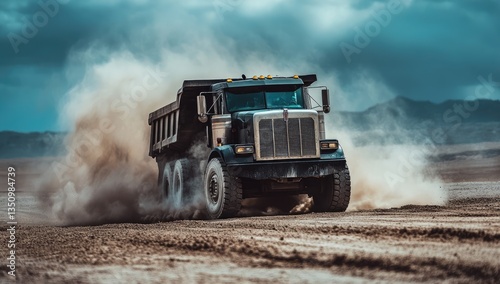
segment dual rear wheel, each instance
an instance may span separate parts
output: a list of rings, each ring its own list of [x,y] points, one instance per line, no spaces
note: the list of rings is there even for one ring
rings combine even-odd
[[[180,208],[185,205],[194,198],[195,193],[203,188],[203,207],[205,214],[208,219],[226,218],[233,217],[238,213],[241,207],[242,195],[242,185],[240,179],[230,175],[224,162],[221,158],[212,158],[207,164],[203,178],[199,172],[193,169],[194,162],[187,159],[182,159],[178,160],[173,163],[166,163],[163,170],[163,176],[161,186],[163,201],[169,206],[174,206],[174,208]]]
[[[190,176],[192,171],[189,166],[189,161],[186,159],[182,159],[175,161],[175,163],[167,163],[164,168],[161,189],[162,194],[164,203],[166,201],[169,205],[178,206],[176,207],[182,206],[182,203],[186,201],[186,199],[190,197],[192,192],[188,182]]]

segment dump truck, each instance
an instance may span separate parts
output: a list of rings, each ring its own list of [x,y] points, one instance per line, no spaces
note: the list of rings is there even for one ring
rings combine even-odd
[[[202,210],[207,218],[212,219],[234,217],[239,212],[243,198],[307,194],[313,198],[313,210],[319,212],[345,211],[349,204],[351,190],[350,175],[343,149],[336,138],[325,138],[325,117],[330,111],[329,89],[324,86],[310,86],[318,80],[316,74],[285,77],[260,76],[220,79],[198,80],[186,80],[177,93],[175,101],[149,114],[148,123],[151,129],[149,155],[156,160],[159,169],[158,182],[159,191],[164,201],[179,204],[194,196],[201,196]],[[194,155],[192,148],[201,144],[204,151]],[[311,95],[312,91],[317,94],[317,100]]]

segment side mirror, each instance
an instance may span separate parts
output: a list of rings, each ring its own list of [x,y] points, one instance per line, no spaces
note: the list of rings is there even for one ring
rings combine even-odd
[[[329,113],[330,111],[330,105],[329,94],[329,90],[327,89],[322,89],[322,101],[323,109],[324,113]]]
[[[198,95],[197,98],[197,104],[198,120],[203,123],[206,123],[208,120],[207,112],[206,107],[206,100],[205,96],[201,95]]]

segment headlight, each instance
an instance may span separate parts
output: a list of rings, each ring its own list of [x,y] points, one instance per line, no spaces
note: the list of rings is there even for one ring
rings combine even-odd
[[[336,150],[339,148],[339,144],[337,140],[322,140],[324,141],[320,141],[320,149],[323,150]]]
[[[235,153],[238,154],[250,154],[254,153],[254,146],[252,145],[238,145],[240,146],[235,146]]]

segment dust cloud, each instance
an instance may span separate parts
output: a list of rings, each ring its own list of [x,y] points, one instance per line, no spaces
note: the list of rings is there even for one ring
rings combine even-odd
[[[115,54],[108,62],[89,66],[83,80],[69,92],[61,110],[61,118],[73,130],[65,140],[66,155],[50,165],[39,184],[39,195],[45,206],[53,213],[54,221],[64,225],[80,225],[132,221],[138,221],[145,212],[159,206],[154,202],[153,193],[156,186],[156,164],[147,156],[149,136],[147,121],[147,115],[169,87],[164,80],[166,75],[159,65],[140,62],[129,53]]]
[[[327,130],[327,137],[338,138],[340,143],[344,150],[351,175],[351,200],[347,211],[356,210],[399,207],[407,204],[418,205],[444,205],[447,200],[447,194],[442,181],[430,168],[428,158],[435,148],[431,142],[418,144],[410,143],[411,137],[404,131],[398,132],[395,127],[390,135],[406,142],[391,145],[375,139],[369,145],[361,146],[355,143],[355,135],[350,131],[339,127]]]

